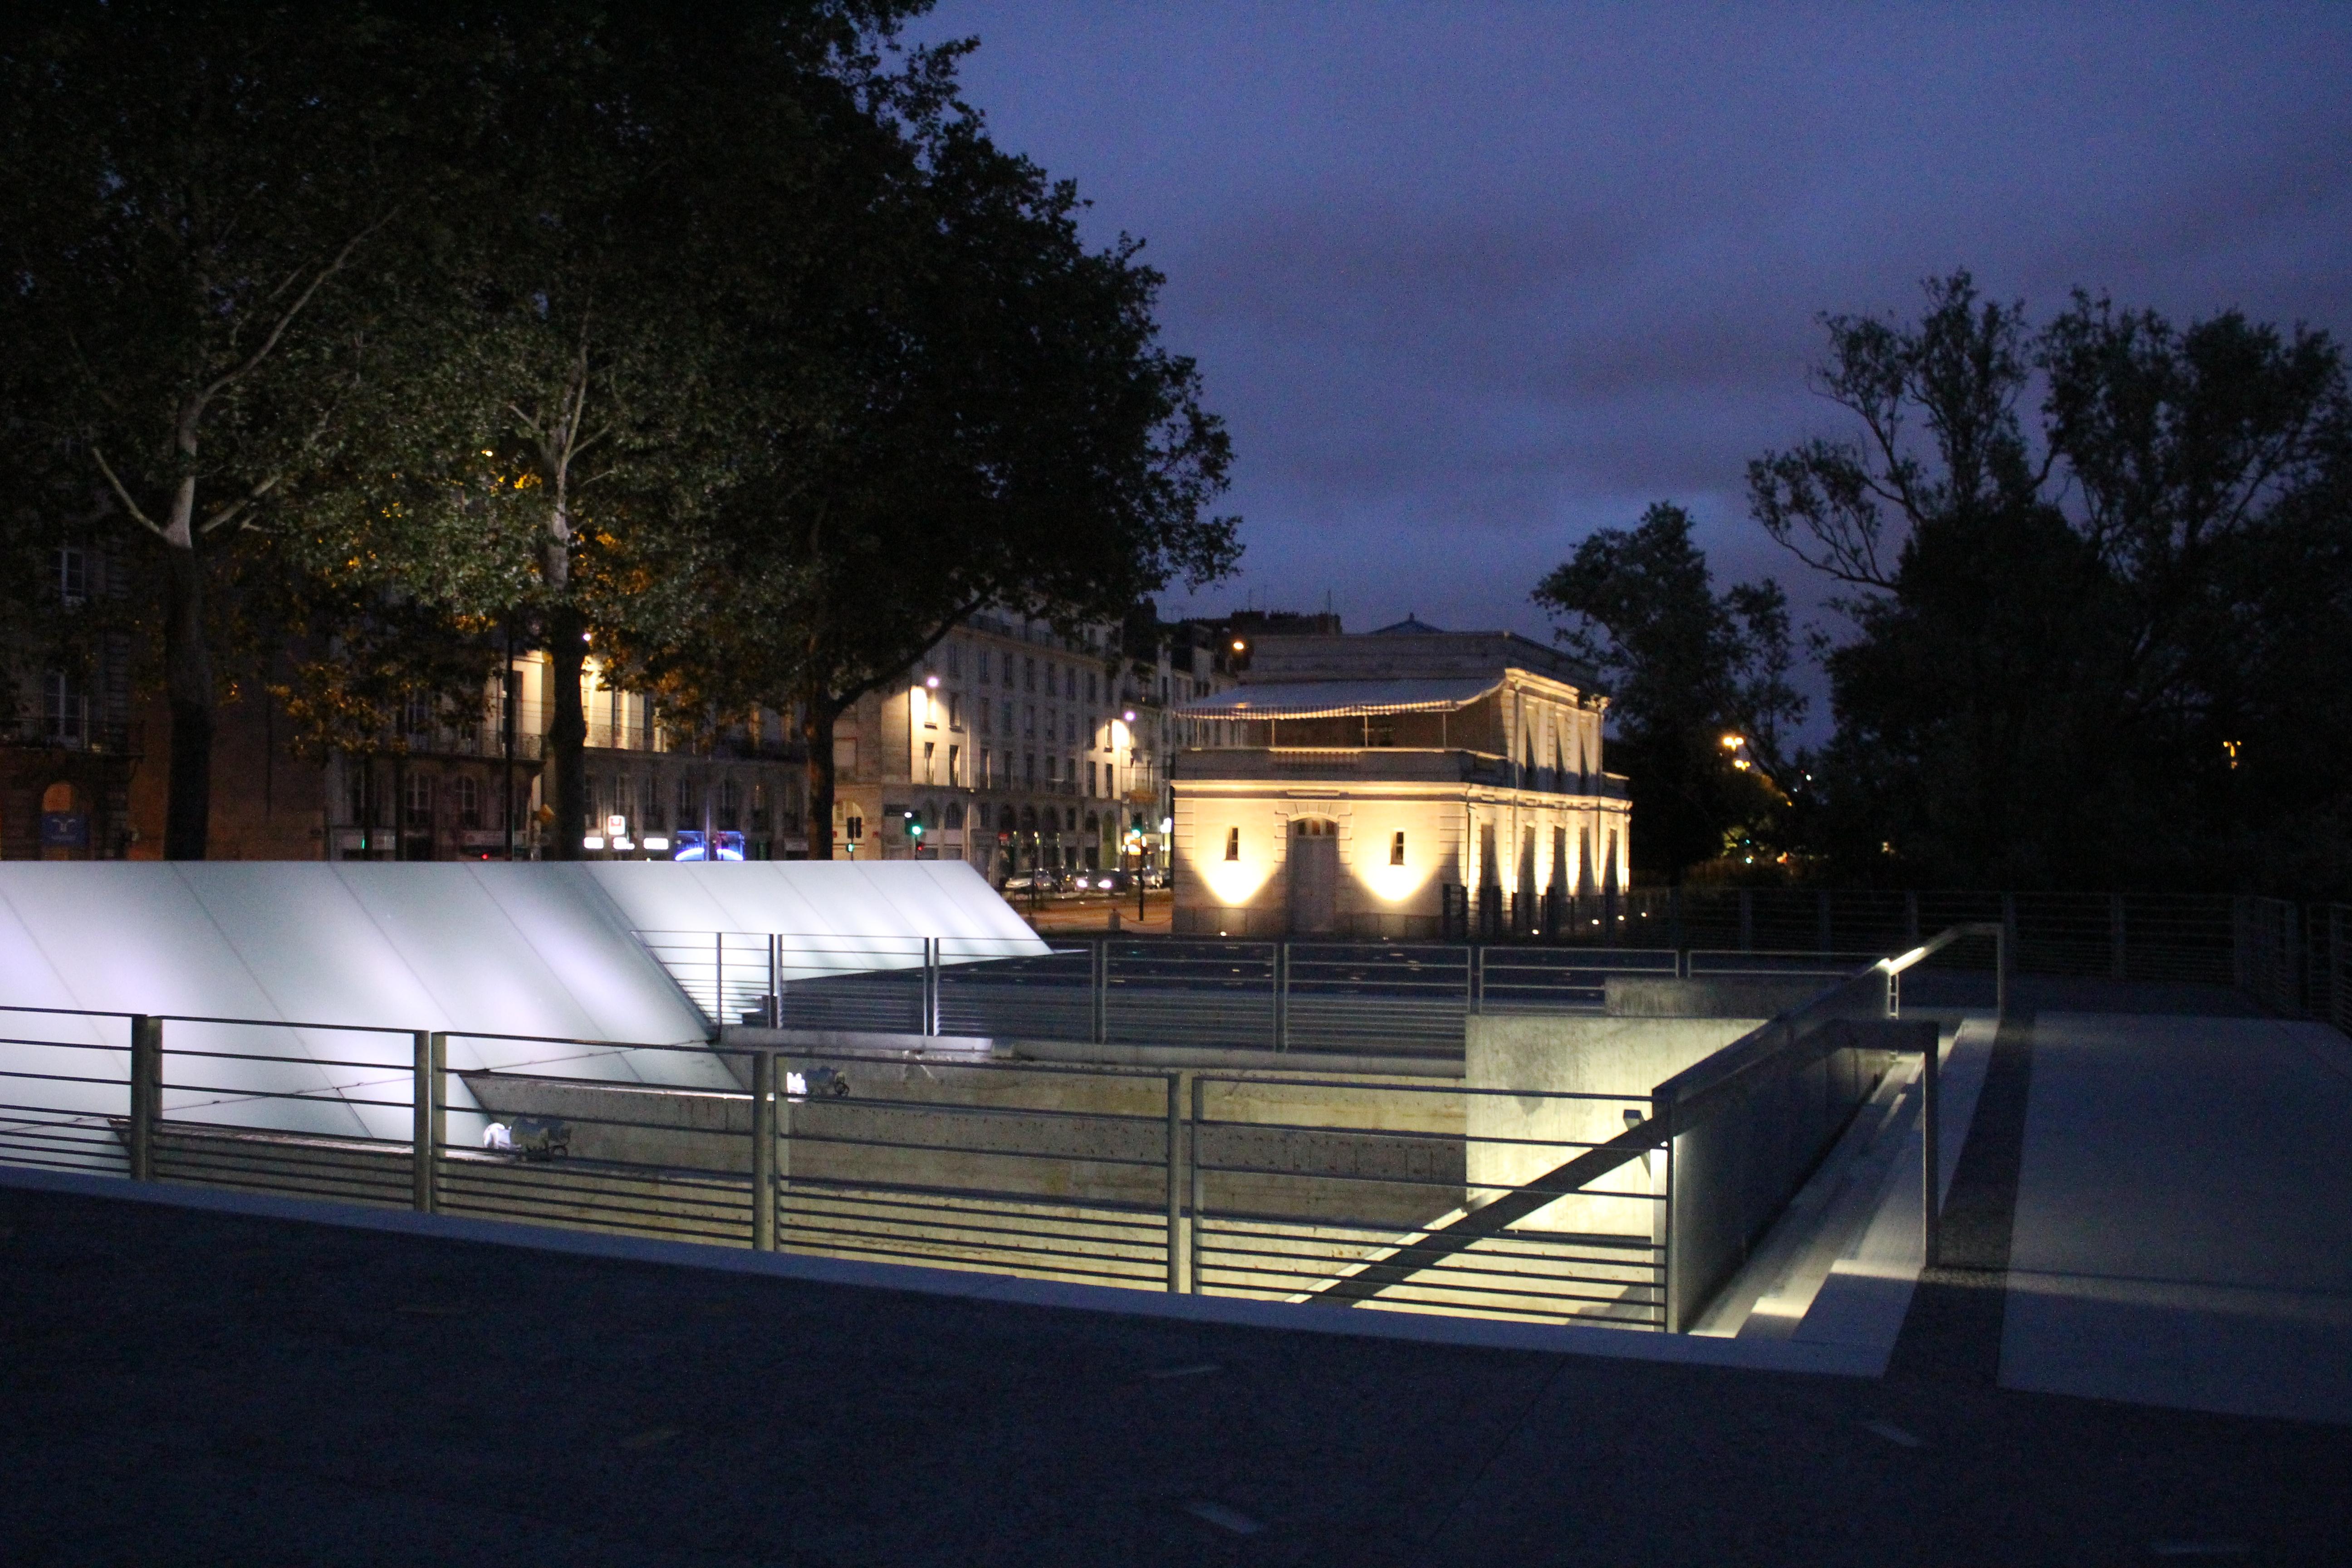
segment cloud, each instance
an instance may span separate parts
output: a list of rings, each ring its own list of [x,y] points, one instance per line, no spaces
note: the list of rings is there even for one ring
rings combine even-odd
[[[981,37],[966,85],[1000,139],[1081,185],[1093,235],[1139,234],[1168,279],[1161,315],[1170,345],[1197,357],[1239,453],[1233,504],[1247,519],[1244,578],[1206,603],[1335,604],[1358,626],[1402,616],[1541,629],[1526,592],[1587,531],[1628,523],[1654,499],[1689,505],[1723,580],[1776,571],[1808,603],[1823,591],[1745,521],[1743,466],[1759,452],[1839,426],[1804,384],[1822,310],[1911,312],[1920,279],[1967,265],[1990,292],[2054,310],[2074,284],[2186,317],[2235,305],[2265,318],[2352,329],[2352,11],[2337,6],[1979,8],[1231,5],[1166,7],[949,0],[922,35]]]

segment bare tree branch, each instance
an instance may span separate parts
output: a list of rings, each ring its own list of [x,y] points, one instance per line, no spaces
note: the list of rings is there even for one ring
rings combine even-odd
[[[132,499],[122,482],[104,457],[102,451],[93,444],[90,448],[91,455],[129,516],[157,537],[168,542],[169,536],[165,529],[154,522]]]

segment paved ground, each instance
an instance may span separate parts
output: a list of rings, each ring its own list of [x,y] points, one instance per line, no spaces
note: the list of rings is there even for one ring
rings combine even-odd
[[[13,1563],[1024,1564],[1232,1563],[2124,1563],[2186,1556],[2279,1563],[2352,1561],[2352,1447],[2341,1427],[2174,1411],[1942,1380],[1870,1380],[1295,1333],[916,1295],[0,1186],[0,1556]]]
[[[2000,1363],[2005,1385],[2246,1412],[2352,1422],[2352,1053],[2326,1025],[2276,1020],[2101,1016],[2042,1012],[2037,1016]]]

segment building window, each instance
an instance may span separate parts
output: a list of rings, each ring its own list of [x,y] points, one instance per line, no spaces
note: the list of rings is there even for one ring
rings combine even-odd
[[[950,802],[944,807],[944,826],[948,830],[960,831],[964,827],[964,806],[959,802]]]
[[[845,820],[845,837],[850,844],[856,845],[862,841],[864,826],[862,816],[851,814]]]
[[[406,699],[404,710],[404,732],[410,735],[422,735],[429,732],[432,723],[431,703],[429,698],[422,694],[411,694]]]
[[[60,601],[68,607],[79,607],[86,601],[88,595],[88,556],[84,549],[76,545],[60,545],[56,552],[56,584]]]
[[[1036,709],[1034,704],[1025,704],[1024,710],[1024,733],[1034,737],[1036,732]]]
[[[1035,789],[1037,783],[1037,760],[1034,752],[1025,754],[1025,773],[1029,788]]]
[[[986,788],[993,785],[992,770],[992,750],[983,747],[979,753],[978,773],[975,782],[977,787]]]
[[[1036,660],[1032,657],[1024,658],[1024,689],[1034,693],[1036,689]]]
[[[949,727],[951,731],[961,731],[964,728],[963,719],[960,695],[950,695],[948,700],[949,718]]]
[[[980,802],[973,806],[973,818],[975,826],[982,831],[989,827],[991,814],[989,803]]]
[[[734,831],[740,827],[740,793],[738,782],[731,776],[721,781],[717,790],[717,805],[718,827]]]
[[[692,778],[682,774],[676,779],[674,798],[675,805],[675,822],[679,825],[692,826],[698,823],[699,814],[698,795]]]
[[[926,741],[922,744],[921,779],[925,784],[937,783],[934,773],[937,742]]]
[[[961,775],[961,747],[950,743],[948,752],[948,774],[947,783],[951,786],[960,786],[962,783]]]
[[[406,777],[404,788],[404,820],[407,826],[413,828],[430,828],[433,824],[433,778],[429,775],[412,771]]]
[[[1065,668],[1063,675],[1064,694],[1067,699],[1075,700],[1077,694],[1076,669],[1073,667]]]
[[[1398,831],[1393,834],[1390,861],[1391,866],[1401,867],[1406,865],[1406,847],[1405,834],[1402,831]]]
[[[1239,847],[1239,826],[1233,826],[1228,828],[1228,833],[1225,844],[1224,859],[1230,862],[1236,862],[1240,859]]]
[[[467,829],[478,829],[481,826],[480,795],[478,780],[469,775],[460,775],[453,781],[454,805],[459,827]]]
[[[88,742],[88,700],[76,676],[64,670],[50,670],[43,679],[45,738],[50,745],[78,750]]]
[[[1098,796],[1097,764],[1090,760],[1087,763],[1087,793],[1090,798]]]
[[[951,641],[947,647],[947,671],[950,677],[960,679],[962,674],[961,646],[960,642]]]

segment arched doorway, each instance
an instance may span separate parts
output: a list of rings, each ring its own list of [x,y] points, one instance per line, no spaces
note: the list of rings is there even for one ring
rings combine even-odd
[[[59,780],[46,787],[40,801],[41,817],[39,837],[42,859],[61,860],[85,858],[89,842],[89,826],[83,796],[70,781]]]
[[[1287,858],[1290,931],[1298,935],[1331,934],[1337,928],[1337,895],[1339,879],[1337,823],[1319,817],[1303,817],[1293,820]]]

